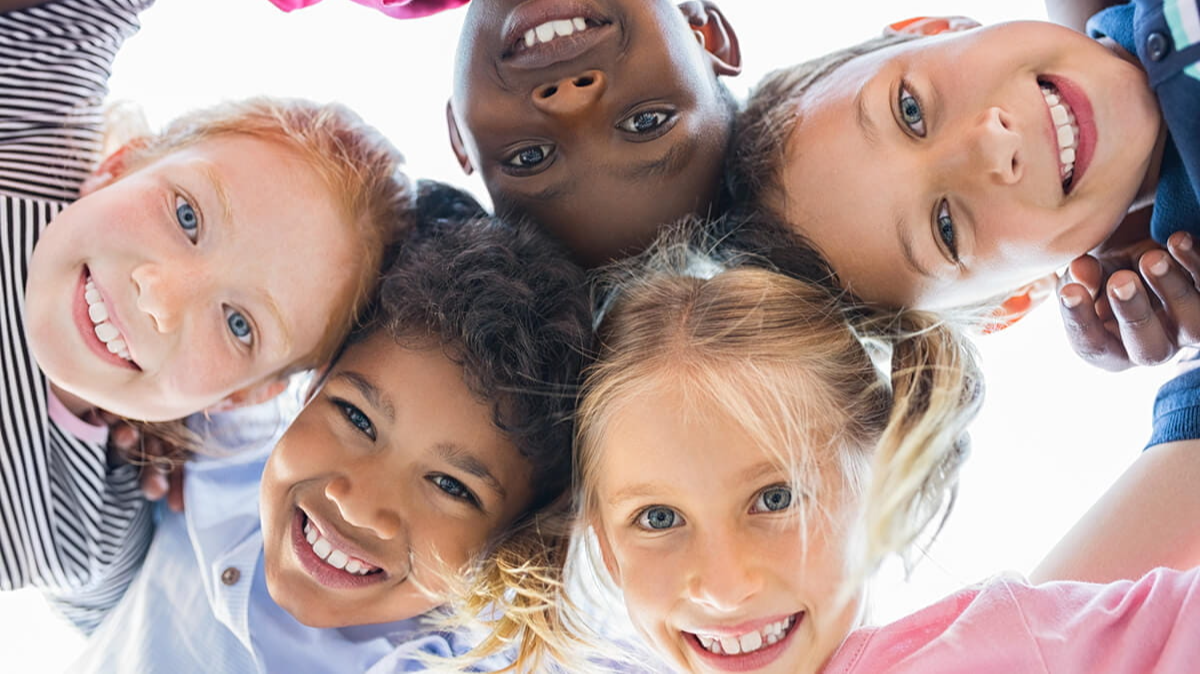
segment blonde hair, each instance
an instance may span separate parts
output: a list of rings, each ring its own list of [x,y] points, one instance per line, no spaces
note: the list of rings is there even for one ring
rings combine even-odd
[[[123,144],[122,169],[125,173],[182,149],[212,138],[240,135],[273,142],[297,152],[308,167],[318,175],[328,189],[358,245],[353,257],[357,266],[347,292],[348,302],[337,309],[318,345],[269,378],[282,377],[330,362],[373,298],[386,261],[385,257],[414,223],[414,187],[403,170],[404,159],[399,150],[378,131],[350,109],[338,103],[323,104],[301,99],[255,97],[192,111],[173,120],[161,133],[145,135]],[[201,441],[179,421],[141,425],[147,432],[164,438],[186,450],[197,450]],[[111,108],[107,120],[109,139],[127,139],[134,134],[129,126],[139,113],[135,108]]]
[[[822,463],[834,462],[847,488],[863,497],[857,565],[849,579],[859,583],[891,553],[904,554],[941,512],[948,512],[966,445],[965,428],[982,402],[981,380],[970,343],[953,328],[924,313],[909,312],[879,317],[838,289],[828,267],[812,249],[793,246],[786,254],[790,269],[827,272],[799,279],[745,254],[720,251],[694,222],[671,229],[644,255],[610,270],[605,287],[611,298],[599,328],[599,355],[585,377],[577,419],[576,535],[595,521],[598,449],[611,420],[628,400],[661,386],[683,386],[725,410],[755,444],[773,453],[777,461],[796,477],[810,475]],[[542,542],[533,563],[514,567],[506,588],[478,586],[477,610],[489,592],[495,604],[490,645],[519,644],[515,668],[535,669],[548,660],[574,668],[589,667],[578,656],[602,641],[565,588],[566,536]],[[801,480],[810,497],[813,482]]]

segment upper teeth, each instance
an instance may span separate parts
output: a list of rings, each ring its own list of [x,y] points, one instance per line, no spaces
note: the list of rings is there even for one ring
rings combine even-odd
[[[527,31],[524,36],[524,43],[527,48],[539,43],[547,43],[561,36],[569,36],[575,33],[587,30],[588,26],[586,20],[580,16],[575,18],[549,21]]]
[[[1064,181],[1072,176],[1075,163],[1079,134],[1079,130],[1074,113],[1066,102],[1059,96],[1056,88],[1052,85],[1043,83],[1041,89],[1055,126],[1058,145],[1061,177]]]
[[[85,299],[88,305],[88,314],[94,325],[94,333],[99,340],[104,343],[109,351],[126,360],[132,360],[126,342],[114,324],[109,321],[109,312],[97,288],[89,277],[85,285]]]
[[[317,530],[310,521],[303,526],[307,541],[316,555],[330,565],[337,569],[343,569],[347,572],[361,576],[366,575],[379,569],[349,555],[344,552],[333,547]]]
[[[793,625],[795,616],[769,624],[758,630],[738,636],[726,636],[720,637],[714,636],[696,635],[702,646],[711,653],[721,655],[735,655],[755,652],[766,646],[774,645],[785,636],[789,628]]]

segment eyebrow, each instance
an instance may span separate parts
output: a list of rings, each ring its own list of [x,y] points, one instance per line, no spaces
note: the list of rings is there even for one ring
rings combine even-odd
[[[856,120],[864,136],[869,143],[873,145],[878,145],[879,134],[878,130],[869,112],[865,95],[866,91],[865,86],[858,91],[855,97],[854,103]]]
[[[673,175],[683,169],[694,153],[699,141],[694,135],[685,135],[682,141],[676,143],[658,158],[624,168],[615,172],[627,180],[643,179]]]
[[[446,462],[467,473],[480,479],[490,488],[499,495],[502,500],[507,498],[507,492],[503,486],[490,471],[485,463],[472,454],[464,446],[451,442],[442,442],[435,445],[435,451]]]
[[[668,492],[670,488],[666,484],[650,482],[631,485],[618,491],[607,501],[611,506],[630,500]],[[780,468],[776,463],[769,460],[764,460],[745,469],[737,476],[735,484],[739,485],[753,482],[766,476],[779,472]]]
[[[383,412],[390,422],[394,422],[396,417],[396,409],[389,397],[380,390],[365,376],[355,371],[344,370],[338,372],[333,379],[342,379],[354,386],[373,407]]]
[[[918,274],[927,278],[934,278],[934,276],[924,267],[919,263],[915,256],[908,226],[902,214],[896,221],[896,233],[901,249],[902,256],[907,266]]]

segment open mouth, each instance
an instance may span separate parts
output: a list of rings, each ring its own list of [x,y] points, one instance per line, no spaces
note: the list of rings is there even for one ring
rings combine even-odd
[[[1044,76],[1037,79],[1050,118],[1053,140],[1056,145],[1059,174],[1064,195],[1068,195],[1079,182],[1089,162],[1095,143],[1095,132],[1090,105],[1086,97],[1079,88],[1062,78]]]
[[[323,585],[335,588],[355,588],[384,581],[389,576],[384,568],[364,559],[361,555],[347,550],[346,546],[340,543],[341,538],[332,532],[325,532],[301,509],[297,508],[293,523],[293,547],[303,567],[314,579]]]
[[[75,320],[85,340],[95,353],[107,362],[127,368],[141,370],[132,357],[128,342],[118,325],[103,292],[92,277],[88,268],[84,266],[74,309]]]
[[[615,27],[612,21],[598,13],[589,4],[568,0],[564,2],[544,2],[520,9],[506,21],[503,34],[506,50],[501,57],[509,64],[517,68],[537,69],[574,59],[601,43],[606,36],[613,34]]]
[[[761,668],[774,661],[786,647],[797,626],[803,621],[804,611],[770,622],[739,634],[712,634],[683,632],[686,638],[705,660],[727,671],[737,671],[744,672]]]

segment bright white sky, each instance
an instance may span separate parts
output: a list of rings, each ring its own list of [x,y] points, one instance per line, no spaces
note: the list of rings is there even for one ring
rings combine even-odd
[[[890,569],[872,595],[877,620],[895,619],[960,587],[1005,569],[1028,572],[1138,453],[1148,435],[1151,404],[1158,384],[1171,376],[1170,367],[1114,375],[1089,369],[1068,349],[1052,303],[1008,331],[981,340],[989,388],[987,405],[973,429],[974,450],[963,475],[957,509],[930,555],[907,585]],[[344,101],[389,135],[406,152],[413,174],[455,182],[482,195],[482,183],[462,176],[447,146],[443,118],[461,10],[409,23],[392,20],[345,0],[334,0],[285,16],[265,0],[161,0],[144,15],[143,31],[128,42],[113,68],[112,97],[140,102],[154,126],[185,110],[221,100],[265,93]],[[740,35],[746,69],[731,85],[739,96],[768,70],[871,37],[886,23],[915,15],[965,14],[987,23],[1016,18],[1045,18],[1041,0],[881,0],[837,3],[806,0],[718,0]],[[59,672],[72,660],[83,641],[51,615],[34,592],[0,594],[0,631],[5,647],[0,672]]]

